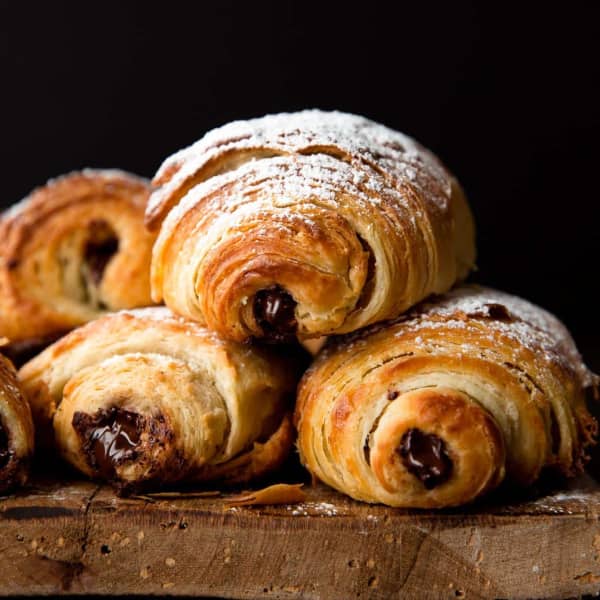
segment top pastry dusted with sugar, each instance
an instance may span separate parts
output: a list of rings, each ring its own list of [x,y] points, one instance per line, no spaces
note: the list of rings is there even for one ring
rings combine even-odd
[[[202,323],[231,339],[264,338],[274,342],[348,332],[398,315],[432,293],[443,293],[468,274],[475,261],[474,223],[466,199],[456,179],[434,155],[411,138],[365,118],[344,113],[313,110],[235,122],[209,132],[199,141],[164,161],[154,180],[155,187],[145,215],[148,227],[160,229],[153,253],[151,277],[153,299],[165,302],[173,311]]]

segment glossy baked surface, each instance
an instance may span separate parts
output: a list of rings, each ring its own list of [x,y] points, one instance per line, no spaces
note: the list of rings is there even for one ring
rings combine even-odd
[[[0,355],[0,492],[4,492],[24,483],[27,479],[34,448],[34,435],[32,419],[30,408],[25,399],[14,368],[8,359]]]
[[[282,352],[224,341],[216,334],[174,315],[166,308],[153,307],[109,315],[73,331],[21,368],[19,374],[26,395],[31,404],[38,438],[45,446],[56,445],[64,457],[86,475],[110,481],[124,491],[147,487],[159,487],[173,482],[218,479],[232,482],[249,480],[273,469],[287,456],[294,438],[288,411],[300,370],[297,362]]]
[[[545,466],[552,466],[569,476],[581,472],[587,447],[593,440],[597,426],[586,407],[584,393],[598,381],[585,367],[567,330],[555,317],[523,300],[495,290],[466,286],[424,303],[392,323],[382,323],[330,342],[302,379],[296,410],[300,453],[305,466],[321,480],[358,499],[397,506],[429,508],[465,504],[495,487],[505,478],[524,486],[532,484]]]
[[[264,337],[276,342],[297,335],[301,339],[352,331],[369,324],[394,317],[432,293],[444,292],[470,272],[475,258],[474,227],[471,214],[459,184],[437,158],[411,138],[361,117],[340,113],[308,111],[231,123],[206,134],[200,141],[166,160],[153,181],[156,188],[148,205],[147,220],[150,226],[161,229],[152,255],[152,298],[164,302],[176,312],[201,322],[232,340]]]
[[[7,352],[19,363],[22,355],[41,349],[69,330],[109,311],[151,305],[149,278],[150,255],[155,236],[144,229],[143,216],[149,194],[148,181],[120,171],[88,170],[59,177],[35,190],[25,199],[0,215],[0,336],[6,336],[12,344]]]

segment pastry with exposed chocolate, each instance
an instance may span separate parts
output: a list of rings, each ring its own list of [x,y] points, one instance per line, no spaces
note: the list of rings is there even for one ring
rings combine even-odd
[[[88,169],[58,178],[37,189],[25,199],[0,215],[0,337],[4,336],[10,340],[2,351],[19,366],[68,331],[109,311],[150,305],[149,265],[154,236],[144,228],[144,213],[150,189],[146,180],[118,171]]]
[[[470,210],[459,183],[432,153],[405,135],[359,116],[335,112],[305,111],[231,123],[206,134],[200,141],[168,158],[157,173],[146,216],[149,226],[160,231],[153,252],[151,279],[153,298],[185,317],[199,321],[229,339],[240,341],[254,337],[276,342],[350,332],[379,321],[394,318],[432,293],[443,293],[469,273],[475,260],[474,226]]]
[[[176,316],[166,307],[149,307],[105,316],[71,332],[21,368],[19,374],[32,409],[40,446],[56,445],[65,459],[87,476],[108,481],[124,493],[182,482],[187,483],[215,480],[230,484],[248,481],[264,475],[279,466],[291,449],[294,437],[291,415],[291,402],[300,373],[300,363],[292,350],[289,355],[272,347],[259,347],[227,341],[197,324]]]
[[[26,482],[34,447],[34,434],[32,418],[30,408],[24,397],[14,368],[8,359],[0,354],[0,494]]]
[[[598,378],[587,370],[566,328],[553,315],[517,297],[491,289],[465,285],[441,297],[426,301],[400,318],[330,341],[300,383],[295,417],[299,436],[298,445],[303,464],[319,479],[356,499],[409,508],[438,508],[469,503],[506,480],[525,487],[536,480],[544,468],[556,468],[569,477],[581,472],[586,458],[586,448],[593,443],[598,426],[585,405],[585,389],[598,386]]]

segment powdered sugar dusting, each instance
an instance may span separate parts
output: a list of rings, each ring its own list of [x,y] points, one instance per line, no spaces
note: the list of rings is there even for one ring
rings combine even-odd
[[[286,508],[289,513],[293,516],[328,516],[326,517],[336,516],[339,514],[339,510],[337,506],[331,503],[325,502],[304,502],[293,505],[288,505]]]
[[[543,496],[517,508],[526,512],[562,515],[567,515],[580,513],[588,507],[590,503],[592,491],[584,488],[557,492]],[[513,511],[515,507],[511,506],[506,508],[507,512]]]
[[[402,337],[408,332],[416,334],[413,340],[416,349],[430,350],[427,331],[443,332],[454,329],[463,329],[475,332],[479,335],[486,335],[477,324],[486,323],[487,336],[492,344],[497,343],[496,334],[502,335],[517,342],[521,346],[544,358],[547,362],[559,365],[577,375],[583,387],[597,385],[598,378],[585,366],[573,340],[565,326],[549,312],[525,300],[497,290],[480,286],[470,285],[457,288],[444,295],[425,301],[408,313],[389,323],[379,323],[360,331],[342,337],[337,344],[333,343],[324,353],[334,351],[341,343],[347,352],[352,353],[355,346],[366,343],[366,338],[397,324],[397,336]],[[478,349],[468,344],[463,344],[463,353],[468,354]],[[461,347],[454,349],[460,355]]]
[[[145,187],[149,187],[149,181],[143,177],[118,169],[98,169],[89,167],[78,171],[73,171],[48,180],[43,186],[36,188],[29,194],[21,200],[0,213],[0,220],[11,220],[19,216],[27,210],[32,200],[39,191],[59,185],[72,178],[81,177],[98,180],[103,180],[105,184],[109,185],[120,180],[138,184]]]
[[[116,314],[129,315],[138,318],[146,318],[158,321],[171,320],[176,320],[177,318],[171,310],[165,306],[152,306],[154,307],[149,307],[121,310]]]
[[[243,219],[244,213],[243,205],[254,195],[252,204],[249,208],[251,214],[257,215],[263,205],[265,209],[272,208],[270,198],[277,198],[276,204],[281,207],[305,200],[315,199],[320,206],[330,206],[334,210],[341,196],[350,196],[359,210],[370,211],[383,200],[390,202],[409,211],[407,202],[400,192],[391,186],[375,171],[362,172],[365,177],[357,179],[355,168],[328,155],[310,155],[292,158],[280,157],[248,162],[237,170],[207,180],[194,187],[169,214],[164,226],[166,232],[172,231],[190,210],[194,209],[201,200],[209,198],[219,190],[226,188],[230,202],[222,203],[219,197],[210,205],[210,213],[225,215],[232,221]],[[309,216],[289,212],[290,219],[294,214],[309,224]],[[412,209],[418,211],[417,206]]]
[[[515,339],[524,346],[534,351],[542,350],[552,360],[564,363],[566,358],[567,365],[578,373],[585,387],[592,385],[594,377],[584,364],[573,340],[566,327],[551,313],[521,298],[494,289],[477,286],[464,286],[448,293],[435,303],[425,303],[421,310],[431,316],[438,315],[448,317],[461,313],[467,317],[490,319],[494,328]]]
[[[0,220],[6,220],[6,221],[14,219],[24,212],[27,208],[29,204],[31,196],[29,195],[0,213]]]
[[[233,122],[209,132],[198,142],[167,159],[157,173],[155,181],[164,184],[151,197],[148,214],[159,212],[162,204],[168,204],[206,166],[217,159],[222,161],[226,170],[238,169],[241,165],[255,157],[261,160],[274,156],[327,155],[338,161],[352,164],[357,174],[366,166],[388,181],[389,187],[398,187],[400,182],[408,182],[417,189],[427,190],[425,197],[432,210],[447,211],[451,194],[451,177],[437,159],[428,151],[408,136],[362,117],[345,113],[311,110],[295,113],[285,113],[244,121]],[[239,161],[230,157],[236,153],[240,155]],[[209,172],[207,178],[221,173]],[[360,179],[364,173],[354,175]]]
[[[535,502],[541,502],[550,500],[554,502],[576,502],[589,503],[590,497],[589,491],[577,490],[571,490],[573,491],[568,491],[556,493],[549,497],[541,499]]]
[[[196,335],[205,338],[209,338],[216,344],[224,344],[231,343],[224,340],[215,332],[207,329],[200,324],[180,316],[174,313],[168,308],[164,306],[154,306],[150,307],[123,310],[112,314],[107,315],[104,319],[111,319],[119,315],[128,315],[137,319],[153,321],[159,323],[171,323],[184,329],[186,335]]]
[[[222,152],[227,148],[234,146],[239,149],[244,148],[266,147],[276,150],[295,153],[319,146],[328,146],[340,149],[354,155],[370,156],[376,159],[380,156],[391,156],[395,153],[405,153],[411,156],[424,154],[423,149],[410,137],[360,116],[334,111],[307,110],[294,113],[283,113],[252,119],[235,121],[210,131],[201,139],[191,146],[180,151],[165,161],[157,175],[159,179],[174,163],[179,164],[217,148]]]
[[[104,359],[100,364],[105,367],[109,368],[113,367],[119,367],[129,361],[146,361],[150,360],[154,363],[163,367],[163,368],[167,368],[173,365],[182,363],[176,358],[159,353],[149,352],[130,352],[125,354],[117,354]]]

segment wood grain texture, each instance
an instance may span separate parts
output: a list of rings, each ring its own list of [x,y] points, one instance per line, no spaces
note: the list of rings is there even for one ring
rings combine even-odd
[[[587,476],[560,492],[532,497],[514,504],[503,502],[440,513],[396,510],[352,501],[323,486],[308,488],[308,500],[298,505],[229,508],[221,498],[167,499],[152,501],[117,498],[111,489],[88,482],[37,483],[24,492],[0,500],[0,595],[73,593],[108,594],[162,594],[249,598],[560,598],[600,592],[600,486]]]

